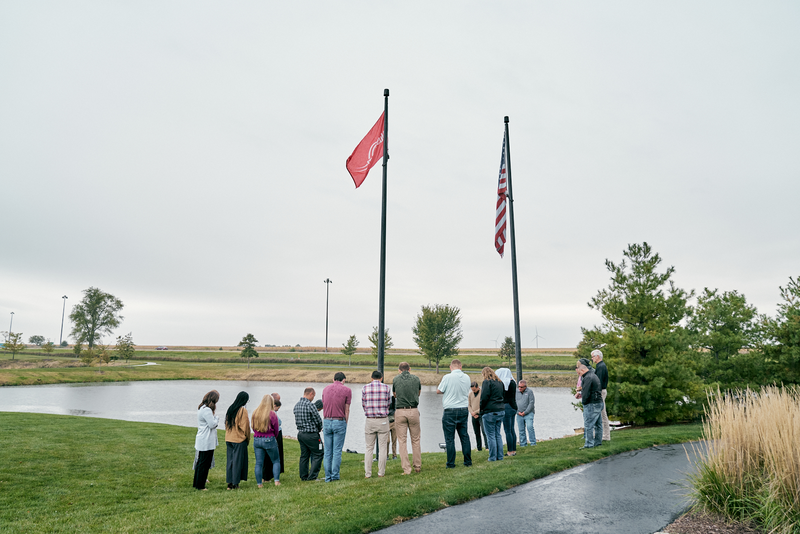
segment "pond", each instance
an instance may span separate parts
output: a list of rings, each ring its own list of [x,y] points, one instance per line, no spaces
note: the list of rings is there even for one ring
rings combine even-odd
[[[219,390],[221,397],[217,412],[221,419],[239,391],[245,391],[251,396],[247,408],[251,414],[265,394],[276,392],[280,394],[283,405],[278,413],[285,436],[297,436],[292,409],[307,385],[316,388],[318,400],[326,384],[309,384],[290,382],[235,381],[196,381],[192,380],[67,384],[31,386],[0,387],[0,411],[58,414],[95,417],[196,427],[196,410],[204,394],[211,389]],[[573,434],[574,428],[583,427],[582,414],[572,408],[569,388],[533,388],[536,399],[536,412],[534,424],[537,439],[556,438]],[[421,427],[421,445],[423,452],[436,452],[444,440],[441,427],[442,397],[436,395],[436,386],[422,386],[420,401]],[[363,430],[365,420],[361,403],[361,384],[346,384],[353,392],[353,401],[344,448],[363,453],[365,445]],[[475,444],[473,431],[470,424],[469,432],[473,449]]]

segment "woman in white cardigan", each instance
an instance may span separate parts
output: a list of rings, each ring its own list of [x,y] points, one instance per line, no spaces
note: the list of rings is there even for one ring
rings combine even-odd
[[[198,430],[195,442],[196,455],[195,459],[194,478],[193,487],[199,490],[206,490],[206,484],[209,470],[213,465],[213,459],[214,451],[218,444],[217,430],[219,419],[215,415],[216,404],[219,400],[219,394],[215,389],[206,394],[198,408]]]

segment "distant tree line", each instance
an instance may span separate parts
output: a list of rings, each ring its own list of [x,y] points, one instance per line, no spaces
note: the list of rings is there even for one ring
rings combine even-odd
[[[661,257],[646,243],[629,245],[621,262],[605,261],[612,280],[608,287],[600,290],[587,305],[601,313],[603,323],[590,329],[582,328],[583,337],[575,353],[576,357],[588,357],[592,349],[602,349],[610,377],[606,402],[609,413],[625,422],[639,424],[690,420],[701,414],[708,394],[769,385],[800,384],[800,279],[789,278],[788,285],[779,288],[781,300],[775,318],[762,315],[736,290],[722,291],[706,288],[697,296],[695,305],[690,304],[696,293],[679,288],[673,282],[674,266],[660,270]]]

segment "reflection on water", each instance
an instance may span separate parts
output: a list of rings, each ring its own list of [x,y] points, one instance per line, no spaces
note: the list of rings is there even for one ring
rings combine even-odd
[[[318,400],[326,384],[308,384],[287,382],[235,381],[147,381],[135,382],[68,384],[32,386],[0,387],[0,410],[5,411],[87,416],[195,427],[197,407],[205,393],[212,389],[219,390],[221,397],[217,413],[223,421],[225,412],[239,391],[246,391],[251,396],[247,409],[251,414],[264,395],[276,392],[280,394],[283,406],[278,413],[286,436],[296,436],[296,429],[292,409],[307,385],[316,388]],[[573,429],[582,426],[582,415],[574,410],[568,388],[533,388],[536,399],[536,413],[534,423],[537,439],[573,434]],[[441,427],[442,397],[436,395],[436,386],[423,386],[420,399],[421,439],[422,451],[436,453],[443,438]],[[361,384],[346,384],[353,392],[353,401],[344,448],[364,452],[364,416],[361,404]],[[475,448],[473,431],[469,424],[470,440]]]

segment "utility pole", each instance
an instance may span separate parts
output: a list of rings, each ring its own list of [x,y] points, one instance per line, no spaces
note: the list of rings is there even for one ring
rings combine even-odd
[[[325,336],[325,352],[328,353],[328,326],[329,294],[329,285],[333,282],[328,278],[323,282],[326,283],[326,313]]]
[[[66,301],[68,297],[65,294],[62,298],[63,302],[62,311],[62,319],[60,336],[59,341],[59,346],[61,345],[63,336],[63,327],[64,323],[65,307]]]

